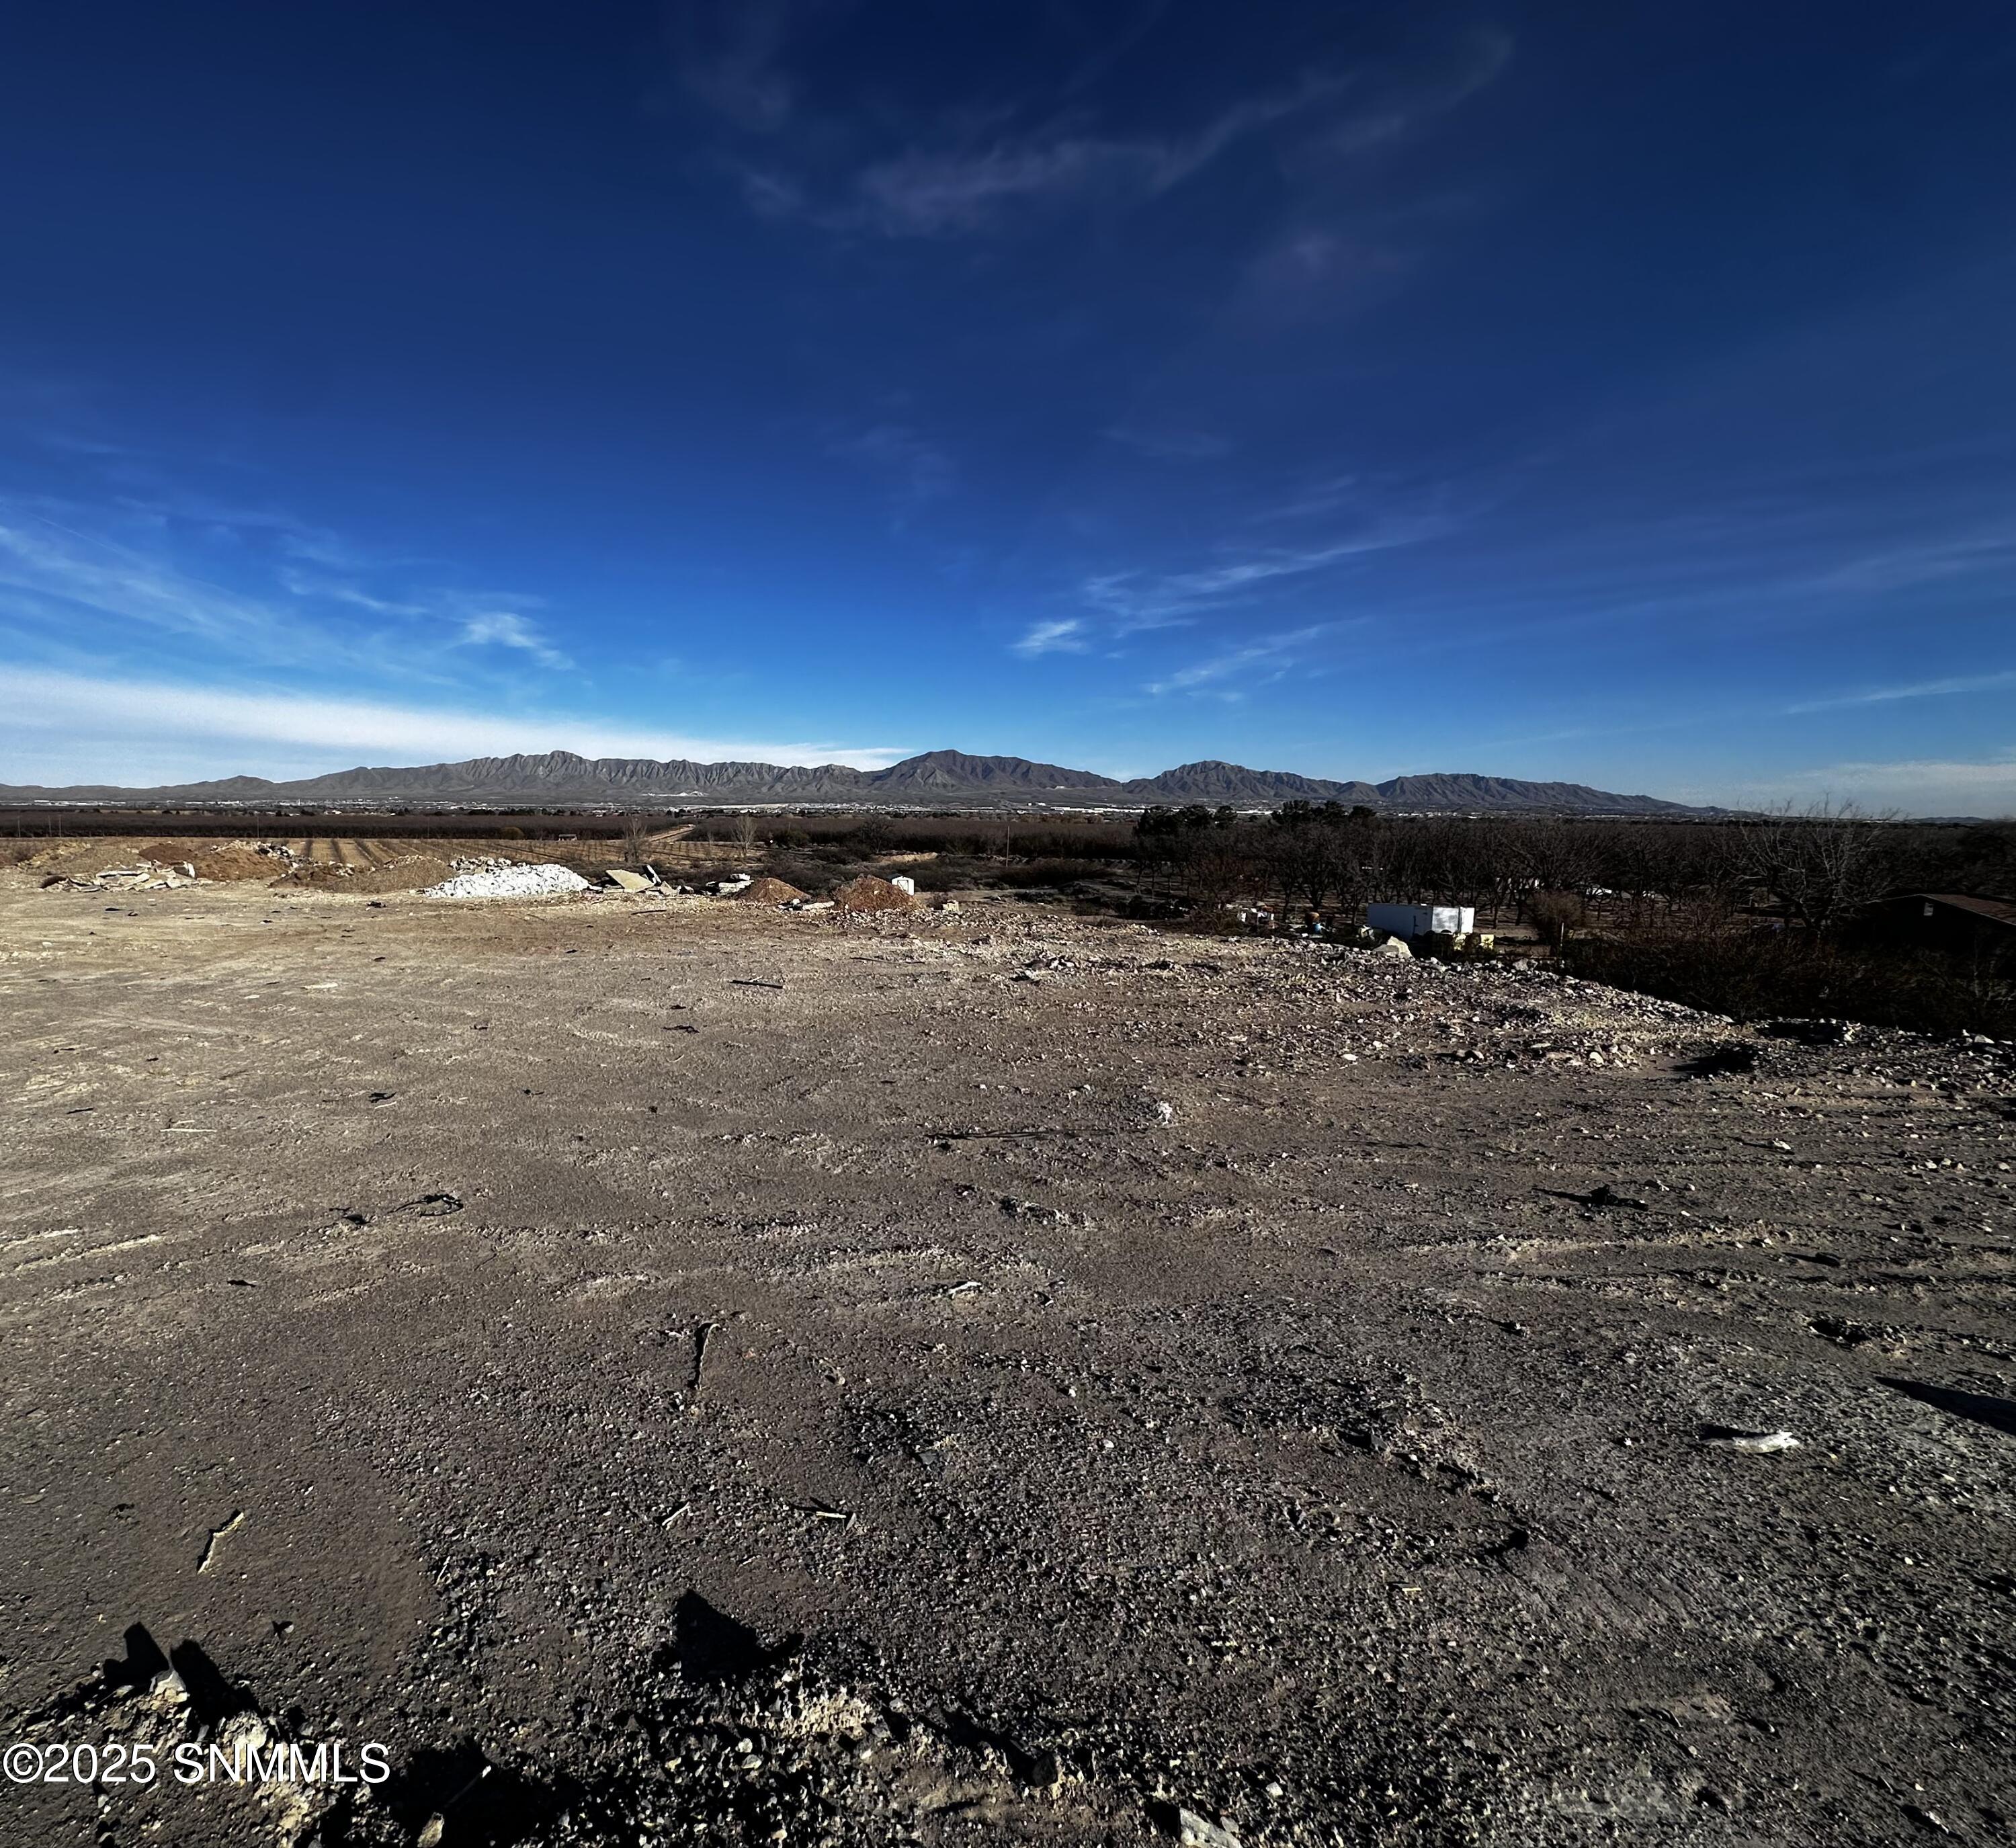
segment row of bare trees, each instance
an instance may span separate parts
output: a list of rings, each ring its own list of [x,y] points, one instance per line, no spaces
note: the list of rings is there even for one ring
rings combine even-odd
[[[1886,819],[1831,805],[1725,823],[1604,822],[1544,817],[1386,819],[1369,810],[1291,803],[1269,819],[1205,809],[1150,812],[1137,832],[1137,853],[1150,885],[1166,895],[1203,906],[1244,899],[1349,914],[1370,901],[1467,904],[1496,924],[1521,918],[1557,938],[1590,915],[1629,928],[1767,912],[1804,934],[1823,935],[1910,876],[1911,835]]]

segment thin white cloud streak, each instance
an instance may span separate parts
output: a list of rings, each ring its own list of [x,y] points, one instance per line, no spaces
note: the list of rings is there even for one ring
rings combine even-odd
[[[2003,528],[1934,540],[1857,559],[1814,578],[1812,588],[1827,592],[1875,593],[1900,589],[2006,569],[2016,560],[2016,533]]]
[[[95,642],[107,651],[137,634],[200,644],[205,652],[267,667],[425,674],[434,665],[431,654],[454,638],[452,629],[434,629],[435,651],[414,622],[433,617],[458,625],[470,612],[459,606],[440,611],[372,596],[348,585],[333,587],[282,566],[276,580],[286,594],[272,600],[233,590],[185,571],[167,559],[101,532],[85,532],[29,510],[0,503],[0,608],[59,645],[77,629],[78,612],[85,612],[100,625]],[[398,621],[394,628],[369,636],[346,634],[307,607],[318,596]]]
[[[193,575],[165,557],[100,532],[87,532],[16,506],[0,518],[0,608],[59,644],[82,611],[106,623],[229,653],[240,665],[345,671],[375,676],[391,672],[452,683],[446,656],[454,650],[499,648],[551,672],[571,669],[574,664],[522,611],[532,600],[507,593],[428,589],[383,596],[353,581],[283,562],[270,567],[281,595],[269,598],[232,590]],[[312,555],[330,560],[351,555],[333,536],[319,534],[305,547],[293,542],[300,529],[282,515],[258,516],[258,529],[279,534],[288,558]],[[366,634],[330,621],[330,606],[383,619]]]
[[[371,594],[351,582],[319,578],[287,567],[279,572],[279,582],[290,594],[303,599],[319,598],[352,607],[376,614],[400,617],[420,617],[430,613],[426,605],[415,603],[391,600]]]
[[[1105,137],[1057,128],[997,139],[982,149],[954,151],[912,150],[862,170],[855,178],[853,202],[826,215],[825,222],[837,229],[869,229],[891,237],[926,237],[984,231],[1016,204],[1058,199],[1139,204],[1173,189],[1247,137],[1342,91],[1348,80],[1319,74],[1289,91],[1235,103],[1191,135],[1168,139]]]
[[[105,762],[90,780],[120,783],[125,756],[156,755],[189,740],[279,747],[293,760],[308,756],[353,763],[374,755],[382,762],[416,763],[564,749],[585,755],[884,767],[905,755],[901,749],[713,739],[619,726],[559,714],[477,714],[304,696],[283,689],[228,691],[169,684],[99,679],[81,675],[0,666],[0,692],[14,719],[0,751],[0,773],[13,783],[39,781],[35,767],[85,735],[101,741]],[[216,775],[243,769],[219,751]]]
[[[1795,715],[1877,704],[1992,691],[2016,686],[2016,671],[2003,671],[1982,675],[1961,676],[1876,689],[1795,704],[1784,708],[1787,715]]]
[[[550,647],[526,618],[506,610],[474,612],[463,621],[461,636],[462,642],[472,646],[497,645],[524,652],[543,666],[558,671],[571,668],[573,664],[565,654]]]
[[[1078,618],[1038,621],[1010,646],[1012,651],[1028,657],[1058,652],[1084,653],[1089,646],[1084,621]]]
[[[1233,149],[1265,131],[1283,130],[1284,162],[1304,174],[1355,160],[1452,109],[1495,79],[1510,57],[1510,41],[1499,33],[1467,35],[1454,49],[1454,63],[1438,74],[1404,73],[1366,63],[1349,70],[1313,69],[1273,90],[1229,101],[1187,132],[1103,132],[1082,112],[1010,131],[999,129],[999,112],[967,110],[967,131],[946,133],[946,116],[920,127],[909,146],[856,168],[838,186],[822,183],[840,124],[811,124],[792,138],[779,135],[793,112],[790,88],[778,71],[781,16],[763,6],[713,46],[687,52],[687,91],[720,117],[766,142],[760,163],[724,153],[719,164],[736,176],[749,207],[769,218],[803,219],[830,231],[915,239],[969,236],[995,230],[1042,206],[1138,207],[1172,191]],[[984,139],[970,126],[977,114],[994,131]]]
[[[1314,625],[1290,632],[1265,638],[1181,669],[1147,686],[1144,690],[1154,696],[1211,689],[1221,697],[1229,697],[1218,684],[1265,669],[1266,680],[1276,679],[1294,664],[1294,651],[1328,632],[1334,625]]]
[[[1420,521],[1323,546],[1299,549],[1277,549],[1187,572],[1150,575],[1137,571],[1100,574],[1082,580],[1078,590],[1082,601],[1117,619],[1121,633],[1188,621],[1200,614],[1240,601],[1276,580],[1308,575],[1349,558],[1415,543],[1443,529],[1439,524]]]
[[[82,608],[136,624],[212,643],[243,645],[255,638],[285,636],[304,643],[308,632],[296,620],[257,602],[162,566],[130,548],[42,521],[40,531],[26,524],[0,524],[0,593]]]

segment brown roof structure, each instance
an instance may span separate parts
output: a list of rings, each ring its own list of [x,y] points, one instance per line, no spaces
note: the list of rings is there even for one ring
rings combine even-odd
[[[2007,928],[2016,928],[2016,902],[1968,895],[1928,893],[1900,894],[1900,899],[1935,904],[1949,907]]]

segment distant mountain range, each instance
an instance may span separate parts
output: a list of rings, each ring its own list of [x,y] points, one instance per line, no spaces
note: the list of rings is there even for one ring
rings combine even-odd
[[[1712,813],[1642,794],[1618,794],[1576,784],[1451,773],[1339,782],[1207,760],[1131,781],[1021,758],[937,750],[873,772],[832,765],[812,767],[581,757],[563,751],[407,768],[360,768],[285,783],[249,776],[144,789],[85,785],[63,788],[0,786],[0,802],[267,806],[305,803],[346,806],[392,804],[491,809],[582,805],[841,805],[910,808],[1031,805],[1082,809],[1196,804],[1270,806],[1294,798],[1359,805],[1392,812],[1532,812],[1625,815]]]

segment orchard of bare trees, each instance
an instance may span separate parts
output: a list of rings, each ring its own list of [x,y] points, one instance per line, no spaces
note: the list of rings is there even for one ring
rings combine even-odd
[[[1367,809],[1292,802],[1269,817],[1243,816],[1227,809],[1149,810],[1136,828],[1137,853],[1145,874],[1163,892],[1197,905],[1248,898],[1293,910],[1354,913],[1368,902],[1449,902],[1474,906],[1481,924],[1544,923],[1552,932],[1586,920],[1640,928],[1661,923],[1768,915],[1816,937],[1836,929],[1870,900],[1914,881],[1941,884],[1992,870],[2006,883],[2012,873],[2010,830],[1963,848],[1954,829],[1924,830],[1833,806],[1728,822],[1591,821],[1545,817],[1384,817]]]
[[[1148,812],[1136,830],[1139,880],[1149,896],[1205,918],[1240,900],[1267,906],[1289,920],[1310,910],[1349,922],[1373,901],[1473,906],[1482,930],[1523,925],[1571,967],[1594,978],[1741,1016],[1791,1013],[1836,1014],[1931,1030],[2016,1032],[2016,990],[2002,973],[1870,941],[1857,928],[1870,902],[1898,891],[1957,892],[2016,898],[2016,824],[1947,827],[1902,823],[1832,805],[1722,821],[1603,821],[1547,818],[1386,817],[1368,809],[1293,802],[1267,818],[1201,808]]]

